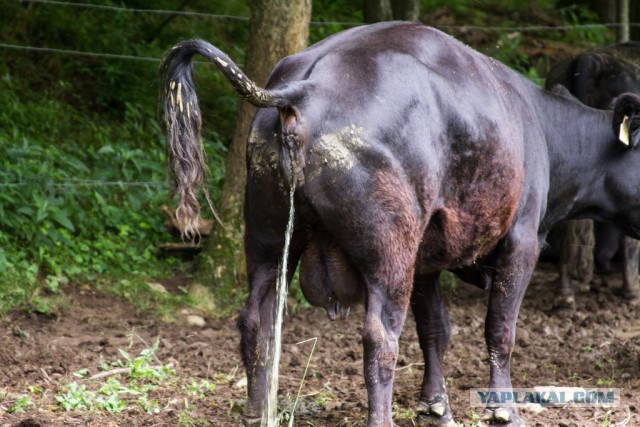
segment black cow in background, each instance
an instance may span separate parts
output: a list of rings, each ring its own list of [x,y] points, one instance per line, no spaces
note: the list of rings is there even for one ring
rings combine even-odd
[[[555,303],[557,309],[574,309],[574,294],[570,276],[589,283],[593,273],[592,257],[595,258],[595,266],[600,273],[608,273],[614,271],[614,256],[622,259],[623,277],[622,297],[629,300],[639,298],[638,275],[640,248],[640,242],[625,235],[611,224],[599,221],[577,220],[567,222],[554,229],[550,241],[558,252],[560,276],[557,290],[558,296]],[[562,61],[553,67],[546,79],[545,88],[550,89],[559,84],[563,86],[584,104],[599,109],[609,109],[612,99],[624,92],[640,93],[640,42],[627,42],[593,49]],[[595,239],[595,251],[591,250]]]
[[[161,65],[169,165],[179,199],[177,217],[189,232],[195,232],[200,208],[195,190],[204,186],[205,159],[200,139],[201,119],[192,73],[192,59],[197,53],[212,61],[245,99],[259,108],[253,120],[247,148],[247,180],[245,206],[245,247],[250,294],[238,319],[242,354],[248,381],[243,423],[260,426],[267,395],[266,357],[273,332],[277,274],[289,216],[289,186],[294,183],[295,224],[289,254],[289,281],[299,262],[314,304],[340,310],[362,299],[365,305],[362,333],[364,379],[368,394],[368,427],[392,427],[392,389],[399,347],[398,342],[410,306],[414,314],[425,366],[417,411],[419,423],[454,426],[444,379],[443,358],[452,330],[438,281],[441,270],[448,270],[490,293],[484,331],[490,366],[489,388],[512,389],[510,366],[519,309],[549,227],[571,218],[593,218],[613,222],[640,239],[640,150],[631,148],[640,144],[640,96],[628,93],[618,98],[611,112],[587,107],[574,98],[542,89],[499,62],[477,52],[440,31],[417,23],[385,22],[342,31],[277,64],[265,88],[258,87],[219,49],[202,40],[185,41],[167,52]],[[505,402],[488,406],[485,417],[493,423],[523,425],[515,409]],[[628,130],[630,147],[617,141],[620,129]]]

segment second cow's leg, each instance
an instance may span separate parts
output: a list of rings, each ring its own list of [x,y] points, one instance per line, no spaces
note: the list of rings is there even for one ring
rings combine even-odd
[[[593,220],[571,220],[557,226],[555,246],[559,249],[559,277],[553,309],[561,311],[568,310],[572,312],[575,308],[575,301],[572,276],[581,282],[588,283],[592,280],[593,272],[593,249],[594,245],[593,226]]]
[[[640,295],[640,290],[638,286],[639,267],[640,247],[640,241],[627,236],[625,236],[623,241],[624,259],[624,270],[622,294],[623,298],[629,300],[637,299]]]

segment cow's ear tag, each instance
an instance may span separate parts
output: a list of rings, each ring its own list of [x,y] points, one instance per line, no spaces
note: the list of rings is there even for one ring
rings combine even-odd
[[[619,141],[626,145],[629,146],[629,133],[628,122],[629,116],[625,115],[622,122],[620,126],[619,135]]]

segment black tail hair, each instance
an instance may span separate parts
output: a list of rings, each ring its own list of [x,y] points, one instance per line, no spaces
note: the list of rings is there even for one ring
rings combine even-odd
[[[201,211],[197,196],[198,189],[203,192],[217,220],[222,223],[205,186],[205,177],[207,170],[205,156],[201,140],[202,121],[193,79],[193,55],[199,54],[212,61],[227,78],[241,96],[256,107],[273,107],[284,108],[290,106],[292,101],[300,96],[296,88],[289,87],[273,90],[267,90],[259,87],[243,73],[225,53],[203,40],[195,39],[180,43],[165,53],[160,68],[160,75],[162,84],[161,101],[164,114],[167,154],[167,167],[172,179],[172,194],[178,196],[177,220],[182,227],[182,234],[188,238],[194,238],[198,233],[198,225]]]

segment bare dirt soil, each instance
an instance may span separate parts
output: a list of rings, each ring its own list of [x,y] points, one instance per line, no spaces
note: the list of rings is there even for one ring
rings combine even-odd
[[[188,326],[184,319],[186,313],[176,313],[177,322],[166,323],[151,314],[136,314],[129,302],[95,292],[87,285],[64,288],[70,302],[55,316],[14,311],[0,325],[0,426],[224,426],[239,425],[245,393],[235,318],[207,319],[204,326]],[[621,389],[621,406],[611,409],[566,407],[520,411],[528,426],[640,426],[640,306],[622,302],[614,293],[621,283],[616,276],[598,277],[590,290],[583,288],[576,292],[577,311],[565,317],[550,311],[556,274],[550,266],[542,265],[537,270],[527,292],[518,321],[517,346],[513,353],[512,378],[515,387],[550,386],[612,387]],[[361,326],[364,310],[355,308],[346,321],[329,322],[323,310],[307,308],[285,318],[281,371],[280,400],[283,407],[292,402],[299,386],[313,342],[298,343],[315,338],[317,342],[298,404],[295,426],[362,426],[366,424],[366,394],[362,372]],[[54,396],[63,393],[73,381],[95,391],[105,379],[93,380],[78,378],[73,374],[85,368],[91,375],[100,372],[100,364],[121,358],[119,348],[135,355],[158,339],[160,344],[156,354],[159,364],[171,364],[176,373],[150,391],[150,399],[157,401],[158,414],[148,414],[135,405],[115,415],[104,411],[62,411]],[[483,336],[487,294],[463,283],[445,293],[454,331],[446,357],[445,374],[455,420],[467,426],[473,425],[482,409],[469,407],[469,388],[486,386],[489,371]],[[411,426],[423,371],[422,358],[410,314],[402,338],[394,391],[394,420],[398,426]],[[215,389],[195,394],[188,386],[203,380],[215,385]],[[21,412],[7,413],[23,395],[31,396],[31,403]]]

